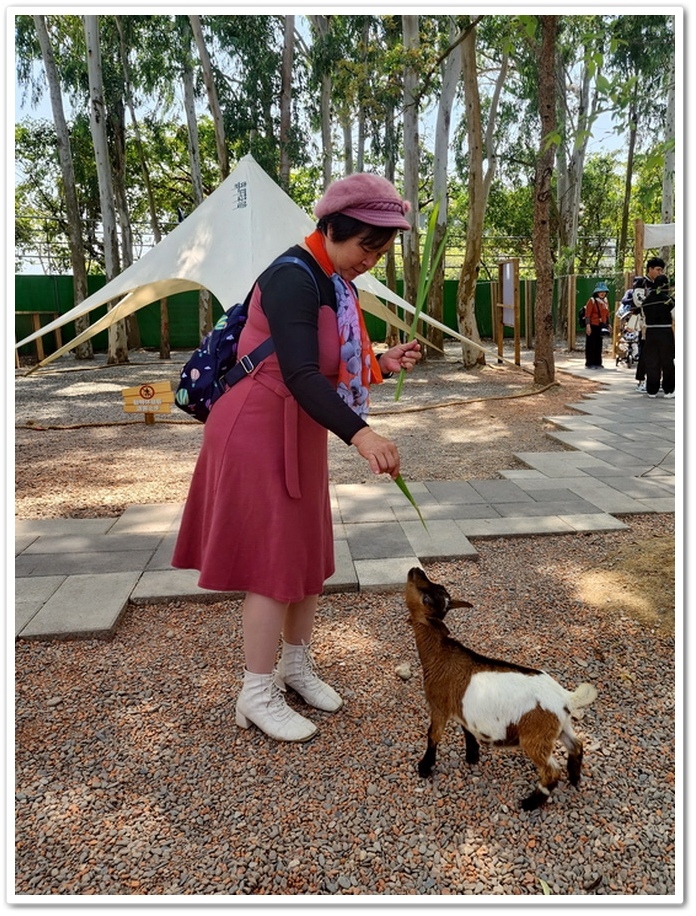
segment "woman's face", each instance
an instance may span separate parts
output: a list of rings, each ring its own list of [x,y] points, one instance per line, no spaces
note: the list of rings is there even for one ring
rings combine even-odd
[[[327,252],[333,263],[337,273],[345,280],[350,282],[360,275],[372,269],[378,262],[392,247],[396,234],[396,229],[390,240],[377,250],[365,247],[362,234],[340,242],[332,241],[330,229],[326,244]]]

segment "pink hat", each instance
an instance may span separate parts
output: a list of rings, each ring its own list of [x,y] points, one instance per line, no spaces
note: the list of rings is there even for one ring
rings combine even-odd
[[[393,185],[385,178],[371,173],[356,173],[332,183],[316,205],[314,213],[320,218],[339,212],[370,225],[389,227],[396,229],[411,229],[410,223],[404,218],[411,208],[410,202],[402,199]]]

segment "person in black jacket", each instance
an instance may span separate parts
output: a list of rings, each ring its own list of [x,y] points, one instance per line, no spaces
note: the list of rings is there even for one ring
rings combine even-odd
[[[646,389],[649,398],[656,398],[661,384],[666,398],[674,398],[675,384],[675,340],[673,326],[673,311],[675,304],[674,297],[669,288],[668,278],[663,274],[654,280],[652,289],[648,290],[642,304],[642,310],[645,321],[645,338],[644,349],[646,376]]]

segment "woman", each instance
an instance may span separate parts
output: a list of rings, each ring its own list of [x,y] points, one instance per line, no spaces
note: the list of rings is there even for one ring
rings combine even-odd
[[[207,589],[243,592],[244,683],[235,708],[239,727],[255,725],[275,740],[306,741],[316,734],[316,726],[285,703],[284,688],[289,685],[311,706],[331,713],[343,706],[340,695],[316,675],[309,651],[318,598],[335,569],[333,534],[328,482],[328,430],[356,449],[374,472],[398,476],[400,461],[396,444],[373,431],[366,422],[370,383],[401,369],[411,370],[422,355],[417,341],[397,345],[376,358],[372,352],[352,280],[372,268],[392,246],[399,230],[411,229],[405,215],[411,209],[388,180],[362,172],[332,183],[316,206],[317,229],[286,253],[306,261],[313,272],[320,295],[307,272],[297,265],[272,265],[259,277],[251,299],[248,322],[240,338],[239,354],[247,353],[270,335],[276,350],[260,366],[216,401],[207,420],[172,562],[175,567],[200,569],[199,585]],[[276,653],[282,635],[282,654],[276,670]]]
[[[597,282],[591,297],[585,305],[585,313],[586,323],[585,327],[586,335],[585,350],[586,368],[595,369],[603,368],[602,358],[603,332],[609,326],[609,313],[607,301],[608,288],[605,282]]]

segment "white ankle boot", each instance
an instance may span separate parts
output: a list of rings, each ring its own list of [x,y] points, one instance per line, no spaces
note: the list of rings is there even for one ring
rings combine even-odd
[[[243,687],[236,704],[236,723],[239,727],[248,728],[253,724],[270,737],[281,741],[302,742],[311,739],[317,732],[316,725],[293,710],[286,704],[281,687],[276,681],[274,674],[256,674],[245,670]]]
[[[329,712],[335,712],[342,707],[343,701],[339,694],[331,687],[320,679],[314,671],[314,664],[310,651],[310,646],[304,643],[300,645],[292,645],[283,641],[283,645],[281,657],[276,673],[276,680],[280,687],[288,686],[297,692],[309,705],[321,710]]]

